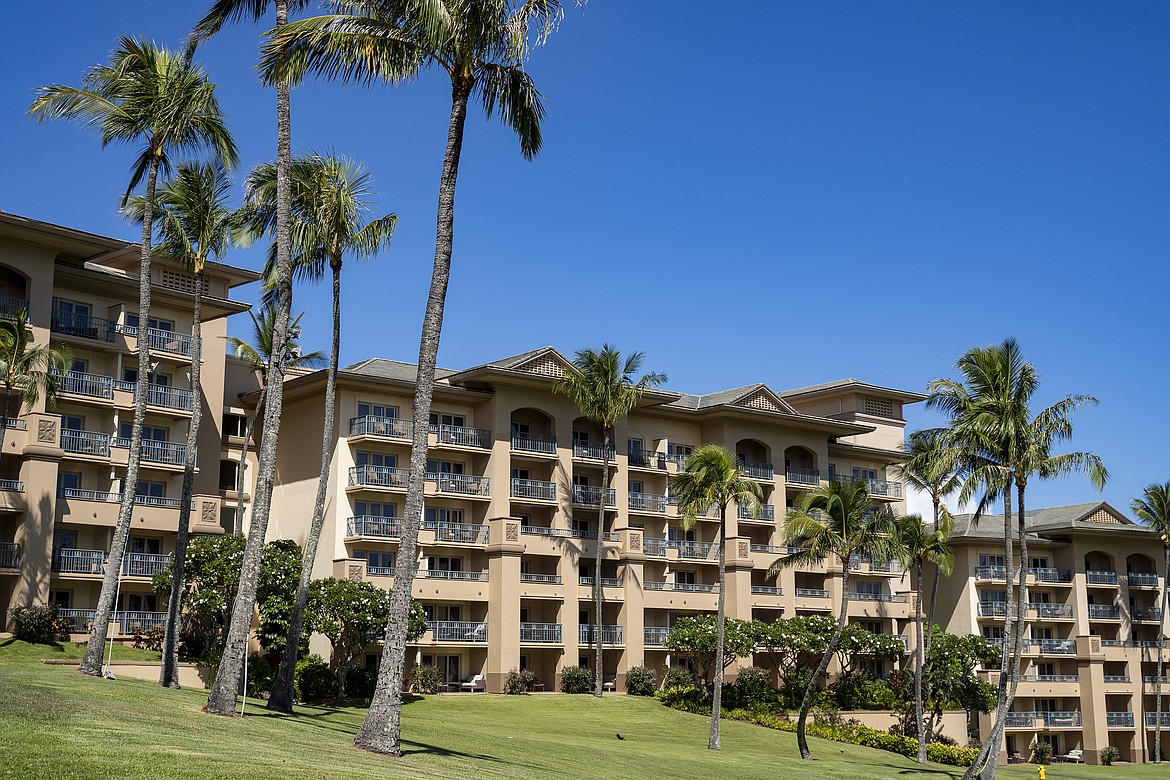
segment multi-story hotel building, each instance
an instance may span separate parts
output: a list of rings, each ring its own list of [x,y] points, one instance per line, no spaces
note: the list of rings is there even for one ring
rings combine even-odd
[[[1151,530],[1136,524],[1103,501],[1028,511],[1027,629],[1024,660],[1017,695],[1007,716],[1001,762],[1017,754],[1027,761],[1034,741],[1049,742],[1057,756],[1080,748],[1089,763],[1097,763],[1105,746],[1117,747],[1122,761],[1139,762],[1152,753],[1156,713],[1153,689],[1158,654],[1167,652],[1159,641],[1163,623],[1159,600],[1162,586],[1161,541]],[[971,516],[958,516],[954,537],[955,575],[941,580],[938,605],[939,621],[947,631],[1002,640],[1008,564],[1004,557],[1002,515],[985,515],[976,522]],[[991,717],[983,717],[980,730],[987,734]],[[990,682],[998,683],[998,671],[984,673]],[[1170,714],[1163,714],[1163,727],[1170,727]]]
[[[58,405],[46,410],[44,397],[29,409],[14,397],[0,455],[0,609],[36,603],[55,603],[80,634],[87,630],[97,599],[123,491],[135,389],[141,379],[149,382],[145,438],[131,533],[122,571],[114,635],[128,635],[135,626],[160,626],[164,606],[151,590],[151,577],[169,558],[178,524],[181,477],[193,404],[204,404],[191,528],[195,533],[222,533],[220,514],[226,494],[220,490],[219,460],[226,441],[220,422],[225,405],[225,360],[223,344],[228,317],[249,307],[229,299],[231,289],[259,278],[252,272],[217,264],[206,267],[201,388],[191,386],[193,277],[159,257],[152,271],[153,305],[149,322],[138,321],[139,246],[0,212],[0,311],[26,310],[34,344],[56,343],[70,351],[72,364],[60,380]],[[140,338],[149,338],[153,367],[150,377],[138,377],[136,349]]]
[[[902,487],[886,471],[899,457],[904,437],[902,406],[923,396],[849,380],[778,393],[761,384],[700,396],[651,389],[616,429],[609,490],[600,485],[603,448],[600,430],[552,388],[569,364],[555,349],[545,348],[460,371],[439,370],[434,389],[424,524],[413,592],[431,618],[417,661],[437,665],[452,682],[483,673],[489,690],[498,690],[510,668],[529,668],[552,689],[563,667],[589,663],[593,653],[591,588],[594,545],[602,544],[604,666],[620,691],[630,666],[665,666],[667,632],[677,617],[716,610],[718,522],[714,512],[684,532],[667,484],[696,445],[717,441],[740,455],[741,468],[764,490],[764,509],[756,519],[733,509],[727,528],[727,614],[745,619],[830,611],[839,601],[839,581],[827,567],[784,571],[777,580],[765,579],[765,570],[780,555],[783,514],[802,492],[827,480],[866,479],[875,502],[902,508]],[[415,369],[412,365],[373,358],[339,372],[338,425],[317,574],[367,580],[389,588],[396,561],[398,524],[405,503]],[[287,382],[272,525],[275,537],[303,538],[317,482],[318,460],[304,456],[320,445],[324,371]],[[887,562],[864,562],[854,580],[849,616],[875,632],[906,636],[911,607],[903,572]],[[609,507],[609,519],[599,541],[600,502]]]

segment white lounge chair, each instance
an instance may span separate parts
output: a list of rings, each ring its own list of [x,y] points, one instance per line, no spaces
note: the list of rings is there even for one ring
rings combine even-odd
[[[1078,763],[1083,763],[1083,749],[1075,749],[1069,751],[1064,757],[1065,762]]]
[[[476,674],[469,681],[462,683],[461,690],[471,692],[482,692],[486,691],[486,682],[484,674]]]

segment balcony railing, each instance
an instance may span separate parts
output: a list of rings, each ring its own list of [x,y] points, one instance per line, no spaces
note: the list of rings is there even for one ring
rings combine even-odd
[[[441,642],[465,642],[486,643],[488,636],[488,626],[485,622],[462,621],[429,621],[429,629],[433,640]]]
[[[141,459],[150,462],[179,466],[184,464],[186,453],[186,444],[171,442],[142,439]],[[131,439],[119,437],[113,440],[113,446],[120,448],[129,448]]]
[[[770,463],[741,460],[738,462],[737,467],[744,476],[755,479],[766,480],[770,480],[774,479],[774,465]]]
[[[891,602],[898,603],[907,602],[908,598],[906,594],[892,594],[880,593],[858,592],[854,592],[847,594],[850,601],[870,601]]]
[[[1143,683],[1150,684],[1155,684],[1159,678],[1155,675],[1146,675],[1142,677]],[[1170,676],[1165,675],[1160,678],[1162,685],[1170,684]]]
[[[184,355],[189,357],[192,353],[192,340],[191,335],[174,331],[148,327],[145,331],[149,347],[152,350]],[[117,326],[117,331],[130,336],[139,337],[142,329],[136,325],[122,324]]]
[[[68,620],[71,625],[71,633],[83,633],[88,632],[90,626],[94,620],[96,615],[96,610],[58,608],[58,617]]]
[[[1134,713],[1130,712],[1106,712],[1106,719],[1107,727],[1128,727],[1132,728],[1135,724]]]
[[[574,504],[589,506],[599,506],[602,494],[602,488],[598,487],[581,485],[574,485],[572,488],[572,499]],[[616,491],[612,488],[606,491],[606,506],[616,506]]]
[[[1058,655],[1075,654],[1076,650],[1076,640],[1046,639],[1038,640],[1024,640],[1024,647],[1038,647],[1040,654],[1051,655]]]
[[[395,417],[367,415],[359,417],[351,418],[349,422],[349,436],[353,437],[367,435],[394,438],[408,439],[412,437],[413,421]]]
[[[981,601],[978,606],[978,615],[985,617],[999,617],[1006,616],[1008,610],[1008,606],[1007,602],[993,601]]]
[[[167,612],[126,611],[117,613],[115,617],[121,634],[130,636],[136,629],[142,630],[165,629]]]
[[[19,418],[7,418],[6,423],[6,427],[10,429],[27,430],[27,420]]]
[[[1154,572],[1128,572],[1127,577],[1130,587],[1157,587],[1159,583],[1158,575]]]
[[[737,516],[741,519],[751,519],[763,521],[773,521],[775,518],[775,506],[770,504],[761,504],[759,507],[759,514],[754,518],[745,506],[737,506]]]
[[[562,643],[562,625],[557,623],[531,623],[521,622],[520,627],[520,643],[542,643],[557,644]]]
[[[1131,683],[1131,677],[1127,674],[1125,675],[1104,675],[1103,678],[1104,682],[1109,683]]]
[[[666,556],[666,552],[670,545],[667,539],[661,538],[645,537],[643,541],[643,548],[646,554],[650,556]]]
[[[523,534],[553,537],[564,537],[569,538],[573,537],[572,529],[545,527],[547,526],[541,526],[521,525],[521,531]]]
[[[1072,618],[1074,615],[1074,607],[1071,605],[1042,602],[1037,603],[1028,603],[1026,606],[1028,610],[1036,612],[1039,618]]]
[[[111,377],[98,375],[77,371],[70,371],[58,376],[58,388],[60,392],[97,398],[113,399],[113,381]]]
[[[782,595],[783,592],[781,588],[776,586],[756,585],[751,585],[751,591],[753,594],[766,595]]]
[[[667,500],[665,495],[632,492],[628,494],[628,508],[634,511],[662,513],[666,511]]]
[[[104,457],[109,457],[111,438],[109,434],[70,429],[61,429],[61,448],[66,452],[77,454]]]
[[[545,454],[556,454],[556,436],[523,435],[513,434],[511,437],[511,449],[516,451],[542,453]]]
[[[1154,712],[1146,712],[1145,717],[1146,725],[1151,727],[1158,725],[1158,713]],[[1164,711],[1161,715],[1161,726],[1170,726],[1170,713]]]
[[[1088,604],[1088,614],[1090,619],[1097,619],[1118,620],[1121,616],[1121,610],[1119,606],[1113,605]]]
[[[1077,711],[1063,712],[1065,711],[1049,711],[1037,713],[1048,727],[1078,727],[1082,725],[1082,720],[1081,713]]]
[[[578,459],[605,460],[607,453],[605,447],[601,444],[597,444],[577,441],[573,443],[573,457]],[[608,460],[612,462],[616,459],[616,449],[611,445],[608,450]]]
[[[437,434],[437,443],[479,448],[491,448],[492,435],[490,430],[451,425],[430,425],[430,431]]]
[[[171,555],[140,553],[128,553],[125,557],[122,573],[123,576],[152,577],[158,572],[168,567]]]
[[[670,631],[669,627],[656,627],[646,626],[644,629],[644,645],[657,647],[665,645]]]
[[[1131,607],[1131,615],[1134,620],[1149,621],[1160,621],[1162,617],[1162,612],[1161,608],[1155,607]]]
[[[102,502],[108,503],[121,501],[121,494],[116,492],[98,491],[73,488],[60,488],[57,495],[62,498],[80,500]]]
[[[1090,570],[1085,573],[1086,579],[1086,583],[1092,585],[1118,585],[1118,575],[1116,571],[1100,571]]]
[[[67,548],[61,548],[54,551],[52,562],[52,571],[61,573],[84,574],[103,574],[107,554],[105,551]]]
[[[194,393],[188,389],[150,383],[147,387],[147,404],[154,406],[184,411],[193,411]],[[137,383],[126,383],[130,385],[129,392],[137,393]]]
[[[1157,640],[1129,640],[1101,639],[1102,646],[1120,647],[1143,648],[1163,647],[1162,643]]]
[[[59,311],[54,309],[51,314],[51,330],[59,334],[108,342],[113,342],[115,331],[115,323],[108,319]]]
[[[800,596],[818,598],[828,598],[830,594],[829,590],[822,589],[800,588],[799,587],[795,589],[795,595]]]
[[[1033,575],[1038,582],[1053,583],[1071,583],[1073,578],[1071,569],[1063,569],[1042,567],[1040,568],[1030,568],[1029,573]]]
[[[710,557],[716,548],[715,544],[694,541],[680,540],[670,540],[669,545],[678,549],[680,558],[697,559],[703,560]]]
[[[865,486],[870,494],[878,496],[900,498],[902,497],[902,483],[893,481],[870,479],[844,474],[834,474],[831,479],[839,484],[850,485],[860,481]]]
[[[666,455],[663,453],[653,452],[644,450],[628,451],[628,465],[631,467],[652,468],[666,470]]]
[[[692,592],[714,592],[716,588],[715,584],[684,583],[665,581],[644,581],[644,590],[650,590]]]
[[[422,578],[467,581],[488,581],[488,572],[479,572],[456,570],[428,569],[420,569],[416,571],[415,576]]]
[[[29,307],[29,303],[27,300],[10,296],[0,296],[0,317],[13,318],[17,316],[18,312],[23,311],[26,315]]]
[[[619,625],[603,625],[601,628],[601,634],[602,644],[609,645],[615,645],[622,644],[624,640],[623,633],[623,626]],[[595,644],[596,630],[596,625],[588,624],[590,625],[579,625],[579,631],[578,640],[580,644]]]
[[[620,578],[615,578],[601,577],[601,583],[603,587],[622,587],[622,582]],[[594,582],[594,578],[591,576],[580,576],[578,579],[579,585],[586,586],[592,586]]]
[[[350,468],[348,474],[348,485],[353,486],[380,486],[398,488],[406,488],[409,480],[409,469],[372,465],[358,465]]]
[[[489,526],[481,524],[471,524],[431,521],[423,521],[422,528],[435,530],[436,541],[472,544],[487,544],[489,540]]]
[[[438,492],[478,496],[490,496],[490,478],[463,474],[437,473],[426,473],[426,480],[436,482]]]
[[[20,568],[21,562],[21,544],[10,542],[0,542],[0,569],[16,569]]]
[[[510,482],[510,496],[516,498],[543,500],[557,500],[557,484],[554,482],[513,478]]]
[[[1019,679],[1022,681],[1043,682],[1079,682],[1079,676],[1074,674],[1073,675],[1043,674],[1033,674],[1029,675],[1020,675]]]
[[[5,479],[0,479],[0,491],[19,492],[24,492],[24,484],[21,480]]]
[[[352,537],[364,536],[386,538],[397,538],[400,534],[399,520],[393,517],[373,516],[361,516],[349,517],[347,521],[347,536]]]
[[[786,481],[793,484],[814,485],[820,484],[820,475],[819,470],[811,469],[790,468],[786,470]]]
[[[982,565],[976,567],[975,571],[976,579],[991,580],[997,580],[1001,581],[1006,580],[1007,570],[1005,566],[993,565]]]
[[[901,564],[896,561],[890,560],[886,561],[876,560],[872,558],[855,555],[850,557],[849,562],[850,569],[858,570],[864,562],[871,572],[892,573],[896,573],[902,571]]]
[[[520,581],[527,583],[561,584],[563,580],[562,575],[545,574],[541,574],[522,572],[520,575]]]

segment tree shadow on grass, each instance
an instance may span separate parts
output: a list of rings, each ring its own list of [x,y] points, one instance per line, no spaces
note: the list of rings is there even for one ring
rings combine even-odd
[[[470,753],[453,749],[406,739],[401,739],[401,753],[404,758],[413,755],[431,755],[440,757],[479,761],[501,766],[526,767],[530,769],[540,770],[540,765],[529,762],[518,762],[480,753]]]

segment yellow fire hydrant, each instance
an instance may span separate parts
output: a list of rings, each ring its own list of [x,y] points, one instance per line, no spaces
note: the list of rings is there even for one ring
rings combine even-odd
[[[1037,769],[1038,780],[1046,780],[1046,770],[1044,765],[1039,765]]]

